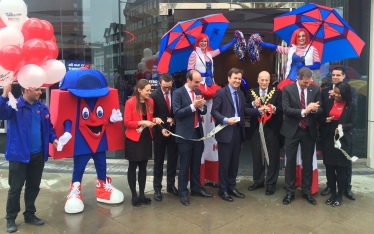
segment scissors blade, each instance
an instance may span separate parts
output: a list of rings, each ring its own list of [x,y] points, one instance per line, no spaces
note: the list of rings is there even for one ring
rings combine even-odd
[[[259,124],[259,130],[261,141],[262,148],[264,152],[267,163],[268,166],[269,164],[269,158],[266,144],[263,128],[263,124],[261,121]]]

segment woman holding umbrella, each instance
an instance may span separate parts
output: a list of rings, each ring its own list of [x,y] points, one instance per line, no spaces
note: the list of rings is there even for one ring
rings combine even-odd
[[[278,84],[277,88],[281,90],[287,85],[296,82],[297,76],[297,70],[303,67],[307,67],[313,70],[320,69],[321,64],[318,52],[316,48],[310,45],[310,40],[309,33],[305,29],[301,28],[295,31],[292,36],[291,41],[291,47],[285,47],[263,42],[260,42],[260,46],[277,51],[277,52],[288,56],[285,76],[287,79],[283,80]]]

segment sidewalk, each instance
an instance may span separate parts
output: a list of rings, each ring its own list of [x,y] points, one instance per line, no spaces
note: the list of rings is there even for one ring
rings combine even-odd
[[[64,212],[64,206],[71,177],[71,173],[44,173],[41,185],[41,191],[37,200],[37,216],[45,220],[45,225],[37,227],[24,223],[22,214],[24,207],[22,196],[21,201],[21,212],[16,221],[18,228],[18,233],[34,233],[43,234],[66,233],[85,233],[89,234],[96,233],[111,234],[122,233],[229,233],[339,233],[372,233],[374,226],[374,189],[373,185],[374,175],[354,175],[352,182],[354,186],[353,191],[357,197],[356,201],[345,199],[341,207],[332,207],[325,204],[326,197],[316,194],[317,205],[313,206],[303,199],[300,189],[296,194],[296,199],[289,205],[283,205],[282,200],[285,195],[284,187],[284,176],[279,177],[275,195],[265,196],[265,189],[259,189],[255,191],[248,191],[247,187],[253,183],[251,176],[239,176],[237,189],[246,195],[245,199],[235,199],[232,203],[223,201],[217,194],[218,190],[211,187],[206,187],[207,191],[214,194],[214,198],[190,197],[190,206],[186,207],[180,203],[179,198],[163,191],[163,202],[157,202],[153,199],[152,176],[147,177],[146,193],[153,201],[150,206],[136,208],[131,205],[131,194],[127,183],[127,179],[122,169],[122,175],[107,174],[113,178],[113,185],[126,194],[124,203],[117,205],[108,205],[96,202],[95,193],[95,175],[86,173],[83,180],[82,193],[86,209],[80,214],[69,215]],[[0,205],[0,233],[5,233],[5,209],[8,186],[7,181],[8,171],[0,168],[0,196],[4,198]],[[324,176],[319,176],[320,190],[324,188],[326,180]],[[121,168],[126,168],[122,163]]]

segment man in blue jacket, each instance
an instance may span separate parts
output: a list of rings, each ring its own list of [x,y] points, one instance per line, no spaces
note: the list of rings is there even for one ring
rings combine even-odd
[[[46,105],[39,101],[40,97],[42,93],[40,88],[36,89],[23,89],[23,95],[17,99],[17,111],[7,104],[7,97],[12,88],[11,84],[4,87],[2,96],[0,98],[0,119],[7,120],[7,139],[5,156],[9,163],[9,177],[8,182],[10,187],[8,193],[6,212],[6,220],[7,218],[6,230],[8,233],[17,231],[15,220],[20,210],[20,196],[23,185],[26,181],[24,198],[25,202],[25,208],[24,217],[25,223],[29,223],[35,225],[41,225],[45,222],[35,216],[36,209],[35,202],[40,189],[39,187],[45,162],[48,160],[48,147],[50,142],[57,148],[58,141],[50,119],[50,114]]]

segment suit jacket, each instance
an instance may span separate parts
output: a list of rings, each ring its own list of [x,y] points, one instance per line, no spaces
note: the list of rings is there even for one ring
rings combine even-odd
[[[234,101],[232,95],[228,86],[224,87],[224,88],[217,90],[213,100],[213,103],[211,113],[212,116],[215,120],[215,125],[222,124],[225,117],[229,118],[235,116],[235,110]],[[240,90],[238,90],[239,105],[240,117],[243,124],[242,129],[242,140],[245,141],[244,123],[244,119],[243,119],[245,115],[250,116],[260,116],[258,110],[253,108],[245,108],[245,100],[244,93]],[[223,129],[215,135],[217,142],[226,143],[231,142],[233,131],[234,126],[228,125]]]
[[[282,107],[284,115],[283,118],[283,122],[281,128],[281,134],[288,138],[293,138],[296,132],[300,122],[301,118],[300,96],[297,85],[296,83],[284,86],[282,93]],[[320,106],[315,113],[306,114],[307,122],[312,139],[315,140],[317,137],[316,118],[322,113],[322,109]],[[307,101],[306,106],[312,102],[321,102],[321,96],[319,87],[312,84],[307,88]]]
[[[164,123],[165,124],[162,124],[163,127],[170,130],[170,131],[175,132],[175,124],[170,127],[170,126],[167,122],[167,117],[175,118],[174,117],[174,115],[173,110],[171,105],[170,113],[169,114],[168,108],[166,104],[165,97],[161,88],[158,88],[152,92],[150,96],[153,100],[154,102],[154,111],[153,116],[161,118]],[[157,132],[155,133],[160,133],[160,135],[162,130],[161,126],[157,125],[152,128]],[[170,97],[171,95],[170,104],[171,104],[172,99],[174,90],[175,90],[173,87],[170,91]]]
[[[333,85],[329,86],[331,87],[326,88],[321,91],[321,101],[324,101],[329,99],[329,91],[332,90],[333,90]],[[351,88],[352,98],[352,102],[357,106],[358,97],[356,88],[352,87]]]
[[[350,106],[345,106],[341,115],[340,119],[338,120],[338,124],[342,124],[343,131],[344,135],[340,140],[342,145],[342,149],[348,151],[351,144],[352,138],[352,133],[354,129],[356,122],[356,105],[352,102]],[[318,121],[321,125],[319,129],[320,136],[323,142],[325,140],[331,127],[331,123],[326,123],[326,118],[329,117],[329,113],[332,108],[335,100],[331,98],[324,101],[323,100],[322,107],[323,110],[321,116],[318,117]]]
[[[136,129],[140,127],[137,122],[144,120],[143,119],[142,115],[137,114],[136,111],[136,97],[134,96],[127,100],[125,107],[124,116],[124,124],[126,128],[125,135],[128,138],[134,141],[138,141],[140,137],[141,133],[137,133]],[[152,99],[153,98],[148,98],[149,103],[149,107],[152,111],[154,108],[154,103]],[[147,112],[147,120],[152,121],[153,119],[153,114]],[[152,138],[153,137],[152,132],[150,128],[142,130],[144,131],[149,130],[151,134]]]
[[[280,140],[283,138],[280,133],[283,112],[281,104],[281,92],[277,89],[275,87],[275,92],[267,103],[270,104],[274,105],[276,108],[275,114],[274,112],[272,116],[266,123],[266,125],[270,127],[278,137]],[[258,118],[251,118],[250,121],[249,135],[249,139],[251,139],[255,131],[258,131],[259,123],[257,119]],[[253,108],[252,103],[255,99],[251,93],[252,92],[249,92],[246,99],[246,103],[247,107],[252,108]],[[259,87],[252,90],[258,95],[256,96],[260,96]],[[270,85],[268,88],[268,93],[272,91],[273,89]]]
[[[184,85],[173,92],[172,103],[172,107],[174,115],[174,118],[176,125],[175,133],[187,139],[191,139],[193,135],[194,127],[193,128],[194,122],[194,118],[195,112],[192,111],[190,106],[192,103],[190,96]],[[200,135],[204,137],[204,134],[200,115],[205,115],[207,111],[207,107],[205,104],[203,110],[197,109],[196,110],[198,113],[198,118]],[[176,143],[184,143],[184,139],[176,138]],[[195,95],[202,95],[200,89],[195,90]]]

